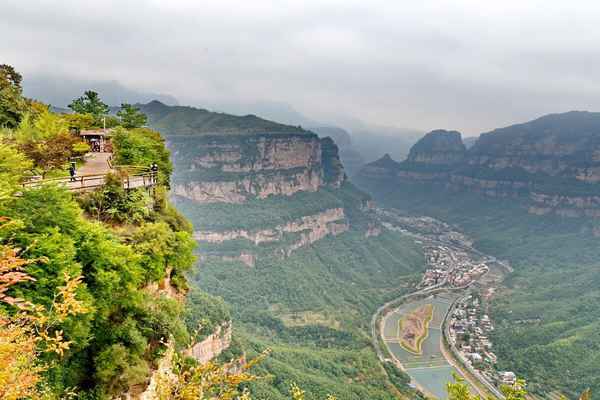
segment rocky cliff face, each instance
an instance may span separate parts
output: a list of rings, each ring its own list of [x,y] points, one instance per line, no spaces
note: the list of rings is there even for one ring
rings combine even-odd
[[[412,147],[406,160],[402,162],[396,162],[387,154],[380,159],[365,166],[359,173],[359,179],[371,179],[392,178],[410,182],[431,181],[443,181],[448,179],[453,168],[464,160],[466,153],[466,148],[462,142],[460,133],[455,131],[436,130],[427,134]]]
[[[217,232],[213,231],[198,231],[194,233],[194,238],[201,242],[216,244],[220,244],[239,239],[245,239],[257,246],[264,243],[280,242],[286,233],[292,233],[299,234],[298,238],[284,248],[282,252],[285,256],[289,256],[293,251],[311,244],[329,235],[335,236],[348,230],[349,224],[345,217],[343,208],[335,208],[326,210],[314,215],[304,216],[298,219],[291,221],[284,225],[276,226],[272,228],[253,230],[242,230],[244,229]],[[255,261],[253,258],[250,264],[248,255],[239,260],[249,266],[253,266]]]
[[[226,140],[222,137],[208,138],[198,145],[196,149],[197,154],[191,161],[191,169],[213,168],[219,171],[237,173],[260,172],[272,170],[284,170],[296,168],[311,168],[318,167],[321,163],[321,144],[312,134],[300,135],[261,135],[230,138]]]
[[[467,163],[472,166],[484,167],[494,171],[501,171],[509,169],[527,174],[541,174],[553,177],[560,177],[587,182],[600,182],[600,113],[576,112],[549,115],[527,123],[510,126],[482,134],[479,139],[469,151]]]
[[[358,149],[354,146],[350,134],[342,128],[329,126],[319,126],[309,128],[316,133],[322,138],[331,138],[339,148],[339,152],[340,158],[349,176],[351,176],[358,172],[362,166],[364,166],[365,162],[364,158]]]
[[[340,159],[338,147],[332,138],[326,137],[321,140],[323,175],[325,183],[333,187],[338,188],[341,186],[346,179],[344,168]]]
[[[187,351],[187,355],[197,360],[200,364],[204,364],[212,360],[218,356],[231,345],[232,333],[231,320],[218,327],[211,335],[210,335],[203,340],[197,343]]]
[[[243,203],[252,198],[263,199],[272,195],[289,196],[302,191],[314,192],[325,186],[339,187],[345,181],[345,174],[339,158],[337,146],[330,138],[320,139],[314,134],[303,133],[299,134],[271,134],[182,137],[171,137],[169,141],[178,173],[178,179],[174,180],[173,193],[199,203]]]
[[[566,217],[579,217],[600,218],[600,195],[596,196],[563,195],[555,194],[546,194],[533,192],[530,194],[531,206],[528,208],[530,213],[538,215],[554,214]]]
[[[519,197],[530,203],[530,212],[537,214],[554,214],[576,217],[600,217],[600,113],[578,112],[549,115],[527,123],[510,126],[482,134],[468,151],[463,145],[457,132],[435,131],[427,135],[412,148],[408,160],[402,163],[395,163],[379,161],[365,167],[360,174],[362,179],[388,179],[392,175],[397,182],[408,181],[426,184],[434,184],[458,192],[472,192],[491,197]]]
[[[198,203],[232,203],[241,204],[252,198],[264,199],[272,195],[289,196],[302,191],[316,192],[324,183],[320,172],[304,168],[298,170],[280,171],[269,174],[260,173],[249,176],[240,176],[238,180],[208,181],[200,180],[174,184],[173,189],[174,194],[194,201]]]

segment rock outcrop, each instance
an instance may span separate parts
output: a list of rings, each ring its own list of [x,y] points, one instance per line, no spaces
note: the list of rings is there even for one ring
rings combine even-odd
[[[332,187],[339,188],[346,179],[346,177],[342,163],[339,156],[339,150],[333,139],[329,137],[321,139],[323,174],[325,183]]]
[[[399,164],[386,157],[366,166],[359,175],[359,179],[389,181],[393,178],[396,184],[408,182],[445,188],[455,192],[471,192],[490,197],[513,197],[522,199],[530,204],[529,211],[536,214],[554,214],[572,217],[600,217],[600,117],[600,113],[571,112],[562,114],[552,114],[527,123],[510,126],[480,135],[476,142],[467,151],[458,132],[436,131],[430,133],[413,146],[407,160]]]
[[[339,155],[345,169],[350,177],[360,170],[364,166],[365,162],[364,158],[361,153],[357,150],[352,141],[350,134],[345,130],[341,128],[332,126],[320,126],[309,128],[316,133],[322,138],[330,137],[339,148]]]
[[[189,356],[194,358],[201,364],[207,363],[217,357],[231,345],[232,335],[232,330],[231,321],[228,321],[217,327],[215,331],[206,338],[192,346],[186,353]]]
[[[455,131],[435,130],[428,133],[412,147],[407,158],[407,163],[418,163],[432,165],[454,165],[463,161],[466,154],[466,148],[462,141],[460,132]]]
[[[199,203],[228,203],[241,204],[252,198],[264,199],[272,195],[289,196],[302,191],[315,192],[324,184],[320,173],[307,168],[294,171],[280,172],[265,174],[260,173],[253,176],[240,177],[240,180],[209,181],[194,181],[174,184],[173,189],[174,194]]]
[[[295,240],[282,250],[284,255],[288,256],[294,251],[298,249],[309,245],[329,235],[336,236],[348,230],[349,224],[345,217],[343,208],[335,208],[326,210],[315,215],[305,216],[282,225],[267,229],[253,230],[245,230],[243,229],[219,232],[209,231],[199,231],[194,233],[194,238],[200,242],[216,244],[221,244],[225,242],[240,239],[244,239],[249,241],[256,245],[281,241],[286,233],[292,233],[299,234],[299,238]],[[245,259],[241,261],[248,265],[249,258],[245,256]],[[240,257],[224,256],[231,257],[231,261]],[[255,262],[255,258],[252,258],[252,266]]]

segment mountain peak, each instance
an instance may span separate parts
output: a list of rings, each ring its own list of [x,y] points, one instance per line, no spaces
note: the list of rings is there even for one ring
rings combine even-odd
[[[414,162],[436,164],[453,164],[462,160],[466,153],[466,148],[462,140],[460,132],[438,129],[428,133],[415,144],[411,149],[407,161]]]

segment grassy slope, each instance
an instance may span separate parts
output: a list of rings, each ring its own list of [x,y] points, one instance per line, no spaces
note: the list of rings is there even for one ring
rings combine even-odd
[[[540,217],[528,215],[524,206],[514,199],[505,200],[487,199],[471,195],[448,194],[441,189],[392,185],[372,182],[361,182],[382,204],[436,217],[459,226],[476,239],[476,245],[480,250],[511,260],[516,271],[507,281],[508,290],[493,303],[493,314],[498,323],[494,338],[495,348],[500,360],[500,368],[513,370],[531,381],[531,390],[550,385],[571,394],[579,393],[588,386],[597,392],[600,388],[600,338],[598,334],[600,309],[600,277],[600,240],[592,236],[590,229],[595,225],[591,221],[553,217]]]

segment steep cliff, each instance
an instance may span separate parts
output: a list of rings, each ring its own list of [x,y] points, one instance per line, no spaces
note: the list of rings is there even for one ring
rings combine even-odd
[[[216,327],[215,331],[199,342],[195,343],[185,354],[192,357],[202,364],[212,360],[228,349],[231,344],[232,338],[232,330],[231,321],[228,321]]]
[[[309,245],[329,235],[335,236],[349,230],[349,223],[344,214],[344,208],[334,208],[312,215],[308,215],[291,221],[283,225],[262,229],[249,230],[241,229],[226,231],[196,231],[193,237],[200,242],[220,244],[241,239],[246,240],[257,246],[264,243],[282,242],[286,233],[294,233],[298,235],[282,248],[282,255],[288,256],[295,250]],[[255,258],[250,258],[247,253],[241,252],[238,260],[249,266],[254,266]]]
[[[412,147],[406,160],[402,162],[396,162],[387,154],[380,159],[365,166],[358,175],[358,180],[371,179],[396,179],[410,181],[428,181],[447,180],[453,168],[464,160],[466,153],[466,148],[462,142],[460,133],[455,131],[436,130],[427,134]]]
[[[320,139],[314,134],[307,132],[290,134],[275,134],[188,136],[169,136],[169,145],[173,152],[174,163],[178,171],[173,181],[173,192],[177,195],[201,203],[243,203],[253,198],[263,199],[273,195],[289,196],[299,192],[314,192],[325,186],[339,187],[345,181],[345,174],[339,158],[337,147],[330,138]]]
[[[345,130],[341,128],[332,126],[319,126],[309,128],[316,133],[322,138],[330,137],[339,148],[339,155],[344,167],[349,176],[355,175],[365,163],[365,160],[363,156],[353,143],[351,135]]]
[[[321,138],[322,158],[323,172],[324,182],[330,186],[338,188],[342,185],[346,178],[343,165],[340,159],[338,147],[332,138],[327,137],[322,139]]]
[[[580,112],[548,115],[526,123],[514,125],[482,134],[470,149],[466,150],[457,132],[433,131],[414,145],[406,162],[393,164],[381,160],[366,166],[359,175],[360,180],[374,179],[389,180],[391,176],[400,184],[405,181],[427,185],[433,182],[439,187],[456,192],[471,192],[491,197],[511,197],[520,198],[528,204],[531,212],[537,214],[548,214],[553,213],[564,216],[595,217],[600,216],[600,184],[600,113]]]
[[[511,126],[482,134],[474,146],[469,150],[465,165],[453,173],[451,186],[456,190],[471,190],[494,196],[524,196],[531,205],[530,212],[538,214],[554,213],[564,216],[581,216],[596,217],[600,216],[599,204],[597,200],[600,195],[600,188],[597,184],[600,180],[600,113],[578,112],[569,112],[562,114],[554,114],[542,117],[530,122]]]

